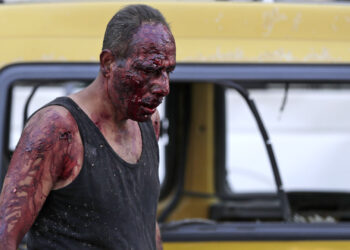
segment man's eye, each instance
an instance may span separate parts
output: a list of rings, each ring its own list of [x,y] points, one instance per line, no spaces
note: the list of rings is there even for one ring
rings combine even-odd
[[[148,67],[144,68],[144,71],[148,73],[152,73],[156,70],[155,69],[151,67]]]
[[[167,73],[170,74],[174,72],[175,68],[176,67],[170,67],[166,69]]]
[[[156,75],[160,75],[162,73],[162,69],[161,68],[157,68],[149,67],[150,68],[146,68],[143,70],[147,73]]]

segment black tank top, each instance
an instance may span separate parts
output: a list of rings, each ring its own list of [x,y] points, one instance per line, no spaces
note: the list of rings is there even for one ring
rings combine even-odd
[[[155,234],[156,211],[159,192],[158,165],[158,146],[151,120],[139,124],[142,136],[142,152],[139,161],[135,164],[130,164],[118,156],[108,143],[100,131],[84,112],[80,109],[78,105],[69,98],[61,96],[47,105],[59,105],[64,107],[70,112],[77,122],[84,149],[83,165],[79,174],[72,183],[61,189],[51,191],[28,235],[28,249],[117,249],[152,250],[156,249]]]

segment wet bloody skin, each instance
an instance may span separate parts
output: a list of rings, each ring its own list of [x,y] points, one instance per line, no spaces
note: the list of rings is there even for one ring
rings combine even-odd
[[[174,70],[176,61],[176,52],[174,39],[167,27],[161,24],[145,23],[133,37],[128,54],[127,59],[116,59],[116,63],[113,67],[111,80],[108,84],[108,95],[111,101],[123,114],[126,118],[138,121],[145,121],[155,112],[156,108],[162,101],[165,96],[169,94],[169,74]]]
[[[157,141],[158,140],[160,136],[160,131],[161,133],[160,129],[161,125],[159,113],[157,111],[152,117],[152,122],[156,137]]]
[[[101,132],[102,132],[103,128],[102,125],[104,121],[109,121],[107,120],[111,119],[111,115],[106,112],[101,112],[97,114],[91,114],[91,120],[95,123],[96,127],[98,127]]]
[[[73,174],[75,167],[80,163],[80,155],[77,150],[76,143],[78,134],[78,130],[72,117],[66,112],[59,112],[51,107],[38,112],[31,120],[25,129],[15,151],[4,183],[3,190],[0,199],[0,249],[6,249],[15,248],[9,240],[13,234],[21,238],[29,229],[46,198],[52,188],[59,187],[61,182],[65,182],[68,178],[72,178],[77,174]],[[52,186],[53,182],[57,185]]]

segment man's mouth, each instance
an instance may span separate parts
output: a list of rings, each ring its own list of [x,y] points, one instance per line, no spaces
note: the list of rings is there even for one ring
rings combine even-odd
[[[156,107],[153,108],[145,106],[146,105],[142,105],[142,108],[145,113],[152,114],[156,111]]]
[[[143,108],[145,111],[154,113],[157,107],[161,104],[162,100],[163,99],[157,99],[159,100],[145,101],[141,103],[141,104]]]

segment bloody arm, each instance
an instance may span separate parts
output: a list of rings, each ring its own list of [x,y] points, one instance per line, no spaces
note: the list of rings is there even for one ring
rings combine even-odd
[[[62,122],[62,114],[51,108],[47,108],[38,112],[29,122],[24,130],[11,160],[0,197],[0,249],[6,249],[7,250],[16,249],[24,234],[29,230],[51,190],[57,182],[69,173],[68,153],[72,139],[72,135],[69,129],[67,122]]]
[[[152,121],[156,136],[157,140],[159,140],[160,130],[160,117],[158,111],[158,110],[151,116]],[[156,221],[156,244],[157,250],[163,250],[162,244],[161,235],[158,223]]]
[[[156,137],[157,140],[159,140],[160,132],[160,118],[158,110],[156,110],[156,111],[152,116],[151,118],[152,122]]]
[[[156,250],[163,250],[161,235],[158,223],[156,221]]]

